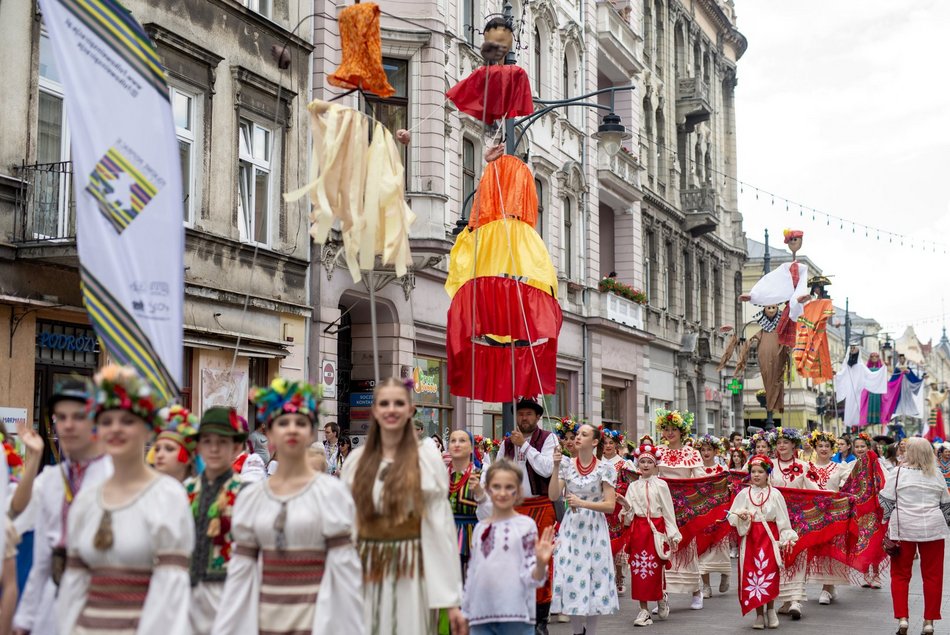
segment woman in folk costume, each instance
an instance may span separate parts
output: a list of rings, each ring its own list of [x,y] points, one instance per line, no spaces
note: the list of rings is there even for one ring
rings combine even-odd
[[[182,484],[150,468],[145,461],[145,447],[161,427],[158,412],[162,404],[132,368],[111,365],[102,369],[95,377],[95,391],[89,403],[100,436],[113,463],[114,474],[96,487],[83,488],[72,504],[68,519],[67,565],[58,591],[57,606],[60,633],[127,633],[148,634],[187,633],[190,596],[188,561],[194,547],[194,529]]]
[[[448,470],[449,491],[448,496],[452,509],[458,534],[457,542],[464,580],[468,562],[471,555],[472,533],[477,521],[478,500],[485,498],[480,483],[481,462],[477,459],[474,448],[474,439],[468,430],[455,430],[450,434],[448,447],[451,460]]]
[[[203,461],[204,469],[201,474],[186,481],[185,486],[196,529],[196,548],[191,561],[192,604],[190,618],[193,635],[205,635],[211,631],[221,603],[233,541],[231,529],[236,498],[243,484],[240,474],[232,469],[233,457],[243,449],[247,436],[247,424],[233,408],[217,406],[208,409],[202,416],[198,430],[192,433],[192,439],[197,445],[197,453]]]
[[[815,460],[809,463],[805,476],[817,489],[837,492],[848,477],[853,463],[835,463],[831,459],[836,442],[835,435],[816,429],[810,436],[810,444],[815,450]],[[821,557],[814,568],[818,572],[807,575],[807,581],[823,584],[818,600],[820,605],[829,605],[836,597],[836,585],[849,583],[847,568],[838,561],[828,557]],[[846,541],[846,536],[839,536],[842,542]]]
[[[306,454],[314,439],[318,412],[318,389],[303,382],[294,382],[278,377],[266,388],[256,388],[252,394],[259,420],[265,421],[267,435],[280,457],[276,472],[267,479],[247,485],[236,498],[231,516],[232,549],[220,607],[211,632],[217,635],[362,633],[364,628],[360,582],[360,563],[352,541],[355,514],[353,501],[346,487],[335,477],[312,470]]]
[[[189,410],[179,405],[174,405],[162,414],[162,429],[159,433],[152,448],[153,458],[151,462],[159,472],[171,476],[180,482],[184,481],[193,474],[196,443],[193,437],[198,420]]]
[[[694,448],[684,443],[691,430],[693,419],[692,413],[657,409],[656,426],[660,430],[665,444],[657,449],[658,473],[660,477],[678,479],[704,477],[705,473],[700,453]],[[686,552],[677,554],[672,567],[666,575],[668,593],[692,593],[691,609],[700,610],[703,606],[702,584],[695,541],[691,541]],[[669,611],[668,604],[665,598],[660,603],[659,611]]]
[[[602,439],[602,431],[588,424],[580,425],[575,443],[576,457],[563,462],[559,447],[554,449],[554,469],[549,486],[549,499],[556,502],[563,495],[570,507],[560,525],[554,558],[554,586],[552,612],[570,616],[573,632],[595,635],[599,616],[619,612],[619,603],[615,581],[610,538],[605,515],[614,511],[616,474],[613,466],[597,457]]]
[[[723,593],[727,592],[730,586],[731,560],[729,554],[729,542],[727,540],[713,545],[699,557],[699,565],[702,581],[703,598],[711,598],[710,574],[715,573],[720,573],[719,592]],[[727,470],[717,459],[724,450],[723,439],[707,434],[696,439],[696,446],[702,458],[704,475],[709,476],[721,474]]]
[[[438,610],[446,609],[452,632],[462,633],[466,623],[461,612],[461,573],[458,560],[457,533],[448,498],[449,491],[445,464],[433,444],[417,440],[412,423],[414,408],[411,398],[412,383],[390,378],[376,385],[367,442],[355,450],[345,464],[341,475],[343,482],[351,488],[358,512],[357,523],[358,546],[362,560],[365,632],[371,635],[431,634],[439,627]]]
[[[774,452],[774,469],[770,470],[769,479],[773,487],[805,489],[818,489],[816,485],[806,478],[809,465],[796,457],[802,438],[801,432],[793,428],[779,427],[768,434],[772,441]],[[807,569],[807,554],[803,552],[798,558],[794,566],[783,571],[782,579],[779,591],[779,598],[783,603],[777,613],[791,615],[792,619],[797,620],[801,619],[803,612],[803,605],[807,598],[805,589]]]
[[[753,628],[758,630],[779,628],[779,621],[773,605],[779,595],[779,582],[782,559],[781,549],[793,545],[798,539],[797,533],[792,529],[785,501],[782,495],[770,482],[770,474],[773,470],[773,463],[768,457],[756,455],[749,462],[750,486],[741,490],[736,496],[728,513],[728,522],[736,527],[741,540],[739,551],[739,600],[743,616],[755,608],[757,615]]]
[[[633,479],[635,471],[634,465],[618,453],[624,444],[624,434],[618,430],[603,429],[603,461],[611,465],[614,469],[617,475],[615,487],[617,502],[613,511],[606,516],[611,542],[615,565],[615,577],[618,595],[622,595],[625,590],[623,583],[623,569],[626,562],[626,555],[622,548],[622,538],[624,534],[624,529],[621,517],[621,506],[620,499],[625,495],[628,485]]]
[[[946,443],[943,443],[936,449],[937,469],[945,479],[948,489],[950,489],[950,444]]]
[[[639,603],[640,610],[634,622],[635,627],[653,625],[647,602],[658,602],[657,614],[661,620],[669,616],[669,605],[667,599],[665,573],[670,566],[670,558],[680,543],[681,535],[677,527],[672,500],[667,482],[657,477],[657,447],[643,442],[635,452],[640,477],[630,484],[622,501],[624,522],[631,527],[627,530],[625,550],[628,554],[631,574],[631,598]]]
[[[761,306],[777,305],[786,303],[775,329],[778,334],[778,344],[787,347],[794,347],[796,336],[796,324],[804,309],[804,303],[810,300],[807,283],[808,278],[807,265],[796,260],[797,254],[802,245],[803,231],[786,229],[783,233],[785,243],[793,255],[792,262],[782,264],[758,280],[749,293],[738,296],[741,301],[748,301]]]
[[[885,485],[885,476],[875,453],[871,449],[872,439],[862,431],[852,440],[856,460],[848,465],[849,473],[839,492],[853,496],[854,520],[850,523],[851,565],[864,578],[863,587],[881,589],[879,568],[885,557],[882,544],[887,528],[881,524],[883,513],[878,497]]]
[[[824,288],[832,284],[826,276],[813,276],[808,283],[814,298],[805,304],[802,314],[799,318],[793,354],[797,370],[802,377],[810,378],[817,384],[834,379],[834,372],[830,357],[827,333],[827,322],[834,314],[833,302]]]

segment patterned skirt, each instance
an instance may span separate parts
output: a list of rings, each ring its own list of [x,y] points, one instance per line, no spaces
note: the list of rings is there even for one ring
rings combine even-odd
[[[464,561],[470,557],[473,530],[478,521],[476,516],[456,514],[454,517],[458,535],[458,547],[460,556]]]
[[[293,633],[309,632],[313,629],[315,608],[326,561],[326,552],[321,550],[307,550],[288,549],[284,550],[263,550],[261,561],[261,585],[259,599],[259,634],[264,635],[285,635]],[[245,547],[238,546],[235,552],[255,558],[255,554],[245,552]]]
[[[74,633],[81,634],[105,633],[126,635],[136,634],[150,583],[152,571],[147,569],[117,568],[92,568],[86,602],[79,616]],[[70,561],[67,566],[72,567],[77,565]]]
[[[660,559],[657,553],[653,532],[647,519],[641,516],[636,516],[629,530],[627,549],[629,553],[629,563],[631,574],[631,582],[630,586],[632,599],[639,601],[657,601],[662,600],[665,589],[665,572],[670,566],[670,561]],[[652,518],[654,526],[658,532],[665,533],[666,529],[663,517]]]

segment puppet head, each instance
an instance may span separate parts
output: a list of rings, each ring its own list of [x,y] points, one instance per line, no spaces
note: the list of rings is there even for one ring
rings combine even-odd
[[[487,64],[502,63],[507,55],[513,48],[514,40],[512,26],[502,17],[494,17],[486,23],[483,33],[483,43],[481,49],[482,56]]]
[[[799,230],[785,229],[783,233],[785,243],[794,256],[801,249],[803,238],[803,231]]]
[[[762,311],[764,315],[770,319],[774,318],[778,314],[779,310],[778,305],[765,305]]]

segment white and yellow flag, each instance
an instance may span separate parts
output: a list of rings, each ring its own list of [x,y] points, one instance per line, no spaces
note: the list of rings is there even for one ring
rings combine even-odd
[[[164,71],[151,41],[125,8],[112,0],[39,0],[58,69],[62,71],[67,115],[70,121],[77,222],[77,238],[84,302],[98,336],[116,361],[135,367],[166,401],[177,396],[182,370],[183,340],[183,252],[182,191],[179,153]]]

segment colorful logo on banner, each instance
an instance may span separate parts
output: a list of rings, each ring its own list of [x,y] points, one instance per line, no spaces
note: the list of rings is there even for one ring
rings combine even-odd
[[[91,175],[86,189],[98,202],[99,210],[120,234],[132,222],[157,193],[158,188],[146,178],[127,156],[123,155],[116,147],[111,147],[99,161]]]

